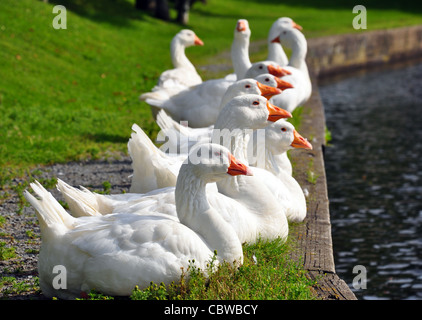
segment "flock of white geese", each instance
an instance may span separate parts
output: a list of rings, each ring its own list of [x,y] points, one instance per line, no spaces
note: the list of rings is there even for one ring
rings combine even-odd
[[[305,60],[308,45],[299,25],[289,18],[283,17],[274,22],[268,34],[268,60],[251,64],[248,53],[251,31],[247,20],[237,20],[231,51],[234,72],[223,78],[203,81],[185,54],[185,47],[204,44],[192,30],[182,30],[171,40],[171,55],[174,68],[162,73],[155,87],[149,92],[141,95],[140,99],[150,105],[163,136],[169,138],[159,149],[138,125],[134,124],[128,147],[133,169],[132,183],[129,193],[106,195],[94,193],[83,187],[75,188],[58,179],[57,187],[70,207],[66,211],[38,181],[31,184],[34,195],[26,191],[25,196],[35,209],[40,223],[42,241],[38,263],[40,287],[45,296],[72,299],[93,289],[108,295],[125,296],[130,295],[135,286],[146,287],[152,282],[169,284],[180,280],[181,268],[187,270],[190,262],[203,270],[216,253],[216,263],[226,262],[240,265],[243,261],[242,243],[263,239],[288,238],[289,222],[302,222],[306,215],[306,201],[301,187],[292,176],[292,167],[286,152],[294,148],[312,149],[312,145],[285,119],[292,117],[291,112],[310,98],[311,84]],[[65,285],[57,286],[53,267],[63,265],[66,271]],[[292,56],[287,57],[282,47],[289,47]]]

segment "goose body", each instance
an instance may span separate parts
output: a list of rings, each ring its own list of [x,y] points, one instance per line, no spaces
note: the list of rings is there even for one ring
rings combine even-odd
[[[38,264],[41,290],[48,297],[57,297],[68,299],[79,297],[82,292],[88,292],[94,288],[104,294],[122,296],[130,295],[136,284],[143,289],[152,282],[169,284],[180,280],[181,268],[187,271],[190,261],[204,271],[216,251],[217,264],[225,261],[239,265],[243,262],[243,254],[240,241],[230,225],[221,217],[208,201],[205,187],[207,183],[214,182],[232,175],[249,174],[247,167],[239,162],[224,147],[207,144],[199,148],[204,155],[211,154],[211,158],[202,157],[198,164],[187,163],[182,166],[175,190],[177,220],[173,216],[155,212],[139,215],[128,213],[117,213],[105,215],[76,218],[69,215],[47,190],[38,183],[30,184],[39,199],[26,191],[24,195],[35,209],[41,226],[42,240]],[[63,266],[66,271],[66,288],[54,288],[55,266]]]

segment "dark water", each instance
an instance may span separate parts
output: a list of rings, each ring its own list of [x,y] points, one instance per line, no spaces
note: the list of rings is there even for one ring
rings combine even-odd
[[[325,108],[327,128],[332,132],[332,146],[326,149],[326,167],[332,226],[332,231],[336,271],[349,285],[359,299],[422,299],[422,64],[397,70],[379,71],[353,77],[320,87],[320,92]],[[363,265],[366,269],[367,280],[366,289],[354,289],[353,280],[359,273],[352,273],[355,265]]]

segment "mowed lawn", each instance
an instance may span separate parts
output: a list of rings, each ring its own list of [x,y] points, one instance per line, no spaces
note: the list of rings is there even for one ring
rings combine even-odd
[[[175,23],[158,20],[145,13],[134,9],[134,0],[102,0],[48,1],[27,0],[11,1],[1,0],[0,19],[0,176],[17,174],[36,165],[108,156],[118,153],[126,153],[126,144],[131,132],[131,125],[136,122],[153,138],[158,129],[151,116],[149,107],[138,100],[140,94],[152,88],[161,72],[172,67],[170,57],[169,44],[173,36],[184,27]],[[189,25],[206,44],[202,47],[187,48],[187,55],[195,65],[200,66],[217,62],[212,58],[222,51],[229,50],[236,21],[240,18],[248,19],[252,32],[251,41],[265,39],[272,22],[282,16],[289,16],[303,26],[305,35],[311,37],[340,33],[365,32],[352,27],[354,1],[343,1],[340,5],[333,1],[284,1],[260,0],[208,0],[206,4],[196,3],[191,11]],[[367,9],[367,20],[368,30],[401,26],[422,23],[422,11],[413,2],[373,1],[362,1]],[[57,30],[53,28],[52,22],[56,15],[51,11],[57,3],[67,7],[67,30]],[[265,57],[266,51],[252,56],[252,60]],[[198,69],[204,80],[208,77],[203,69]]]

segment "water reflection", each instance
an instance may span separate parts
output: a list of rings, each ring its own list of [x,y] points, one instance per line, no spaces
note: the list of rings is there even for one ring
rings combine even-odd
[[[326,149],[326,166],[332,225],[334,252],[337,272],[351,287],[359,299],[422,299],[422,112],[422,64],[398,70],[383,71],[358,76],[320,87],[320,92],[325,108],[327,126],[332,134],[331,147]],[[352,286],[353,277],[357,276],[351,272],[356,264],[364,265],[367,269],[367,289],[354,290]]]

